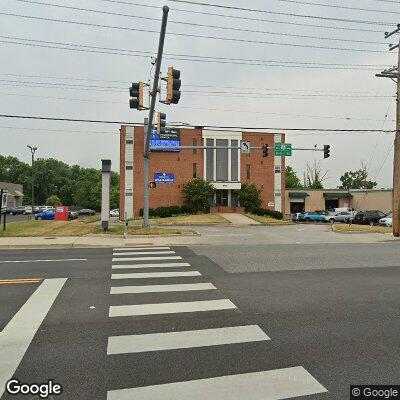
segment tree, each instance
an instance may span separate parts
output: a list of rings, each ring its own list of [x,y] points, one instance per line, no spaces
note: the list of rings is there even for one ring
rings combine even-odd
[[[45,203],[46,203],[47,206],[53,206],[60,205],[62,204],[60,198],[56,195],[52,195],[47,198]]]
[[[349,171],[344,173],[340,178],[342,185],[338,188],[343,189],[372,189],[377,186],[377,182],[368,180],[368,173],[365,165],[362,164],[360,169],[355,171]]]
[[[261,194],[263,190],[258,188],[253,184],[243,183],[239,191],[238,195],[238,199],[241,206],[245,208],[246,211],[252,211],[252,210],[260,207],[262,203]]]
[[[187,203],[196,211],[208,211],[210,204],[210,199],[214,193],[214,187],[208,182],[200,178],[194,178],[183,185],[182,191],[185,197]]]
[[[286,166],[285,171],[285,187],[288,189],[295,189],[302,188],[303,186],[296,172],[292,167],[288,166]]]
[[[327,171],[322,173],[320,165],[315,160],[314,165],[311,165],[307,163],[306,167],[306,171],[304,174],[304,187],[310,189],[323,189],[323,181],[326,179]]]

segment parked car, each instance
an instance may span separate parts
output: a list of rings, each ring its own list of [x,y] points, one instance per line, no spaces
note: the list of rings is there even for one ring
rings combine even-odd
[[[11,213],[13,209],[12,207],[4,207],[1,209],[1,213],[4,214],[11,214]]]
[[[383,226],[392,227],[392,213],[391,213],[384,217],[379,220],[379,225]]]
[[[94,215],[97,213],[94,210],[90,209],[82,209],[78,211],[78,215],[80,216],[87,215],[89,216]]]
[[[316,212],[304,212],[306,213],[301,213],[298,218],[298,221],[311,222],[324,222],[325,220],[325,216],[324,214],[320,214]]]
[[[349,223],[354,217],[353,213],[349,211],[340,211],[342,212],[337,212],[331,213],[325,216],[325,221],[328,222],[332,223],[337,222],[345,223]]]
[[[55,218],[55,212],[51,210],[44,210],[46,211],[42,211],[36,214],[35,215],[35,220],[54,220]]]
[[[378,224],[380,219],[386,217],[386,214],[378,210],[368,210],[366,211],[361,211],[356,214],[354,218],[353,222],[357,224],[368,224],[372,226]]]
[[[119,209],[113,209],[111,210],[110,211],[110,217],[119,217]]]
[[[68,220],[73,220],[78,218],[78,213],[74,211],[69,211],[68,214]]]
[[[20,206],[16,207],[13,207],[11,211],[10,210],[10,215],[24,214],[22,215],[24,215],[33,213],[32,212],[32,207],[30,206]]]

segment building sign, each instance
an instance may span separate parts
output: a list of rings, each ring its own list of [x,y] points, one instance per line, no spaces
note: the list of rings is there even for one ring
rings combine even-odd
[[[171,184],[175,182],[175,177],[173,173],[155,173],[154,176],[154,182],[159,183],[166,183]]]
[[[179,152],[180,140],[180,130],[176,128],[166,128],[164,133],[159,134],[156,128],[153,128],[152,134],[150,140],[150,150],[153,151],[178,152]]]

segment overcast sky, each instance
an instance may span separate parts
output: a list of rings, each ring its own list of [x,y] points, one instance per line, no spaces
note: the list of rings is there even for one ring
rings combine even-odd
[[[397,35],[386,41],[383,32],[394,29],[400,18],[400,4],[379,0],[346,0],[333,3],[326,0],[309,0],[316,3],[356,8],[368,8],[376,11],[362,11],[302,4],[285,0],[233,0],[213,3],[262,10],[267,12],[254,12],[207,7],[168,1],[122,0],[2,0],[0,13],[13,15],[0,15],[0,113],[68,118],[100,119],[141,122],[146,113],[129,110],[129,82],[150,79],[150,58],[142,53],[125,53],[121,49],[156,53],[158,33],[90,26],[21,17],[29,16],[154,31],[159,31],[160,21],[133,17],[161,18],[163,4],[170,6],[168,31],[164,53],[187,55],[179,60],[165,57],[162,68],[165,73],[169,64],[181,70],[182,96],[179,104],[168,107],[160,105],[159,110],[166,111],[168,120],[210,125],[256,126],[275,128],[395,129],[395,84],[389,79],[376,78],[374,74],[396,63],[396,52],[389,52],[387,44],[397,42]],[[25,161],[31,160],[26,144],[37,145],[37,157],[53,157],[69,163],[100,168],[101,158],[110,158],[116,171],[119,164],[119,125],[71,123],[0,118],[1,154],[15,156]],[[378,181],[378,187],[392,187],[393,134],[377,133],[351,133],[346,131],[340,134],[308,132],[287,132],[287,141],[297,147],[331,144],[331,157],[325,161],[321,152],[296,152],[286,161],[302,175],[307,162],[319,161],[323,171],[328,171],[325,187],[337,187],[340,183],[339,178],[345,171],[358,169],[362,162],[366,164],[371,178]],[[40,1],[57,5],[110,12],[124,15],[113,15],[41,5]],[[207,62],[194,56],[244,59],[236,62]],[[363,65],[332,69],[329,65],[319,69],[315,63]],[[193,37],[184,34],[232,39],[240,41]],[[226,27],[265,32],[261,33],[215,28]],[[286,14],[300,14],[329,19],[303,18]],[[79,47],[80,51],[71,51],[71,44],[97,47]],[[187,10],[226,15],[207,15],[181,11]],[[293,63],[305,63],[302,68],[294,67]],[[328,18],[353,20],[349,23]],[[312,36],[316,38],[295,37],[291,35]],[[321,27],[297,25],[292,24],[321,25]],[[373,23],[358,23],[354,20],[369,21]],[[266,43],[252,43],[244,41],[270,42]]]

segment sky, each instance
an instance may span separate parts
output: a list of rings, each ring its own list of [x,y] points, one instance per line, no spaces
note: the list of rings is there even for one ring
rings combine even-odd
[[[370,179],[378,181],[378,188],[392,187],[393,134],[380,131],[395,129],[395,83],[388,79],[378,78],[374,75],[397,62],[397,51],[388,52],[388,43],[398,43],[398,34],[386,40],[383,32],[394,30],[400,19],[400,3],[390,0],[350,0],[330,2],[326,0],[226,0],[214,3],[210,0],[199,2],[253,10],[230,9],[170,1],[143,0],[2,0],[0,12],[0,114],[137,122],[142,122],[147,113],[128,109],[130,82],[147,81],[151,78],[151,56],[156,53],[163,4],[170,7],[162,70],[165,77],[168,66],[181,70],[182,96],[178,105],[157,104],[157,110],[166,112],[168,121],[204,125],[260,127],[270,132],[286,132],[286,141],[296,147],[331,146],[331,157],[324,160],[322,152],[296,151],[286,161],[301,177],[308,163],[317,162],[326,176],[324,187],[337,187],[344,172],[366,165]],[[114,171],[119,167],[119,124],[107,124],[46,121],[0,118],[0,154],[15,156],[26,162],[31,161],[27,144],[38,146],[37,157],[52,157],[70,164],[100,168],[102,158],[111,158]],[[340,129],[340,133],[308,131],[284,131],[289,128]],[[379,133],[350,132],[351,129],[374,129]]]

